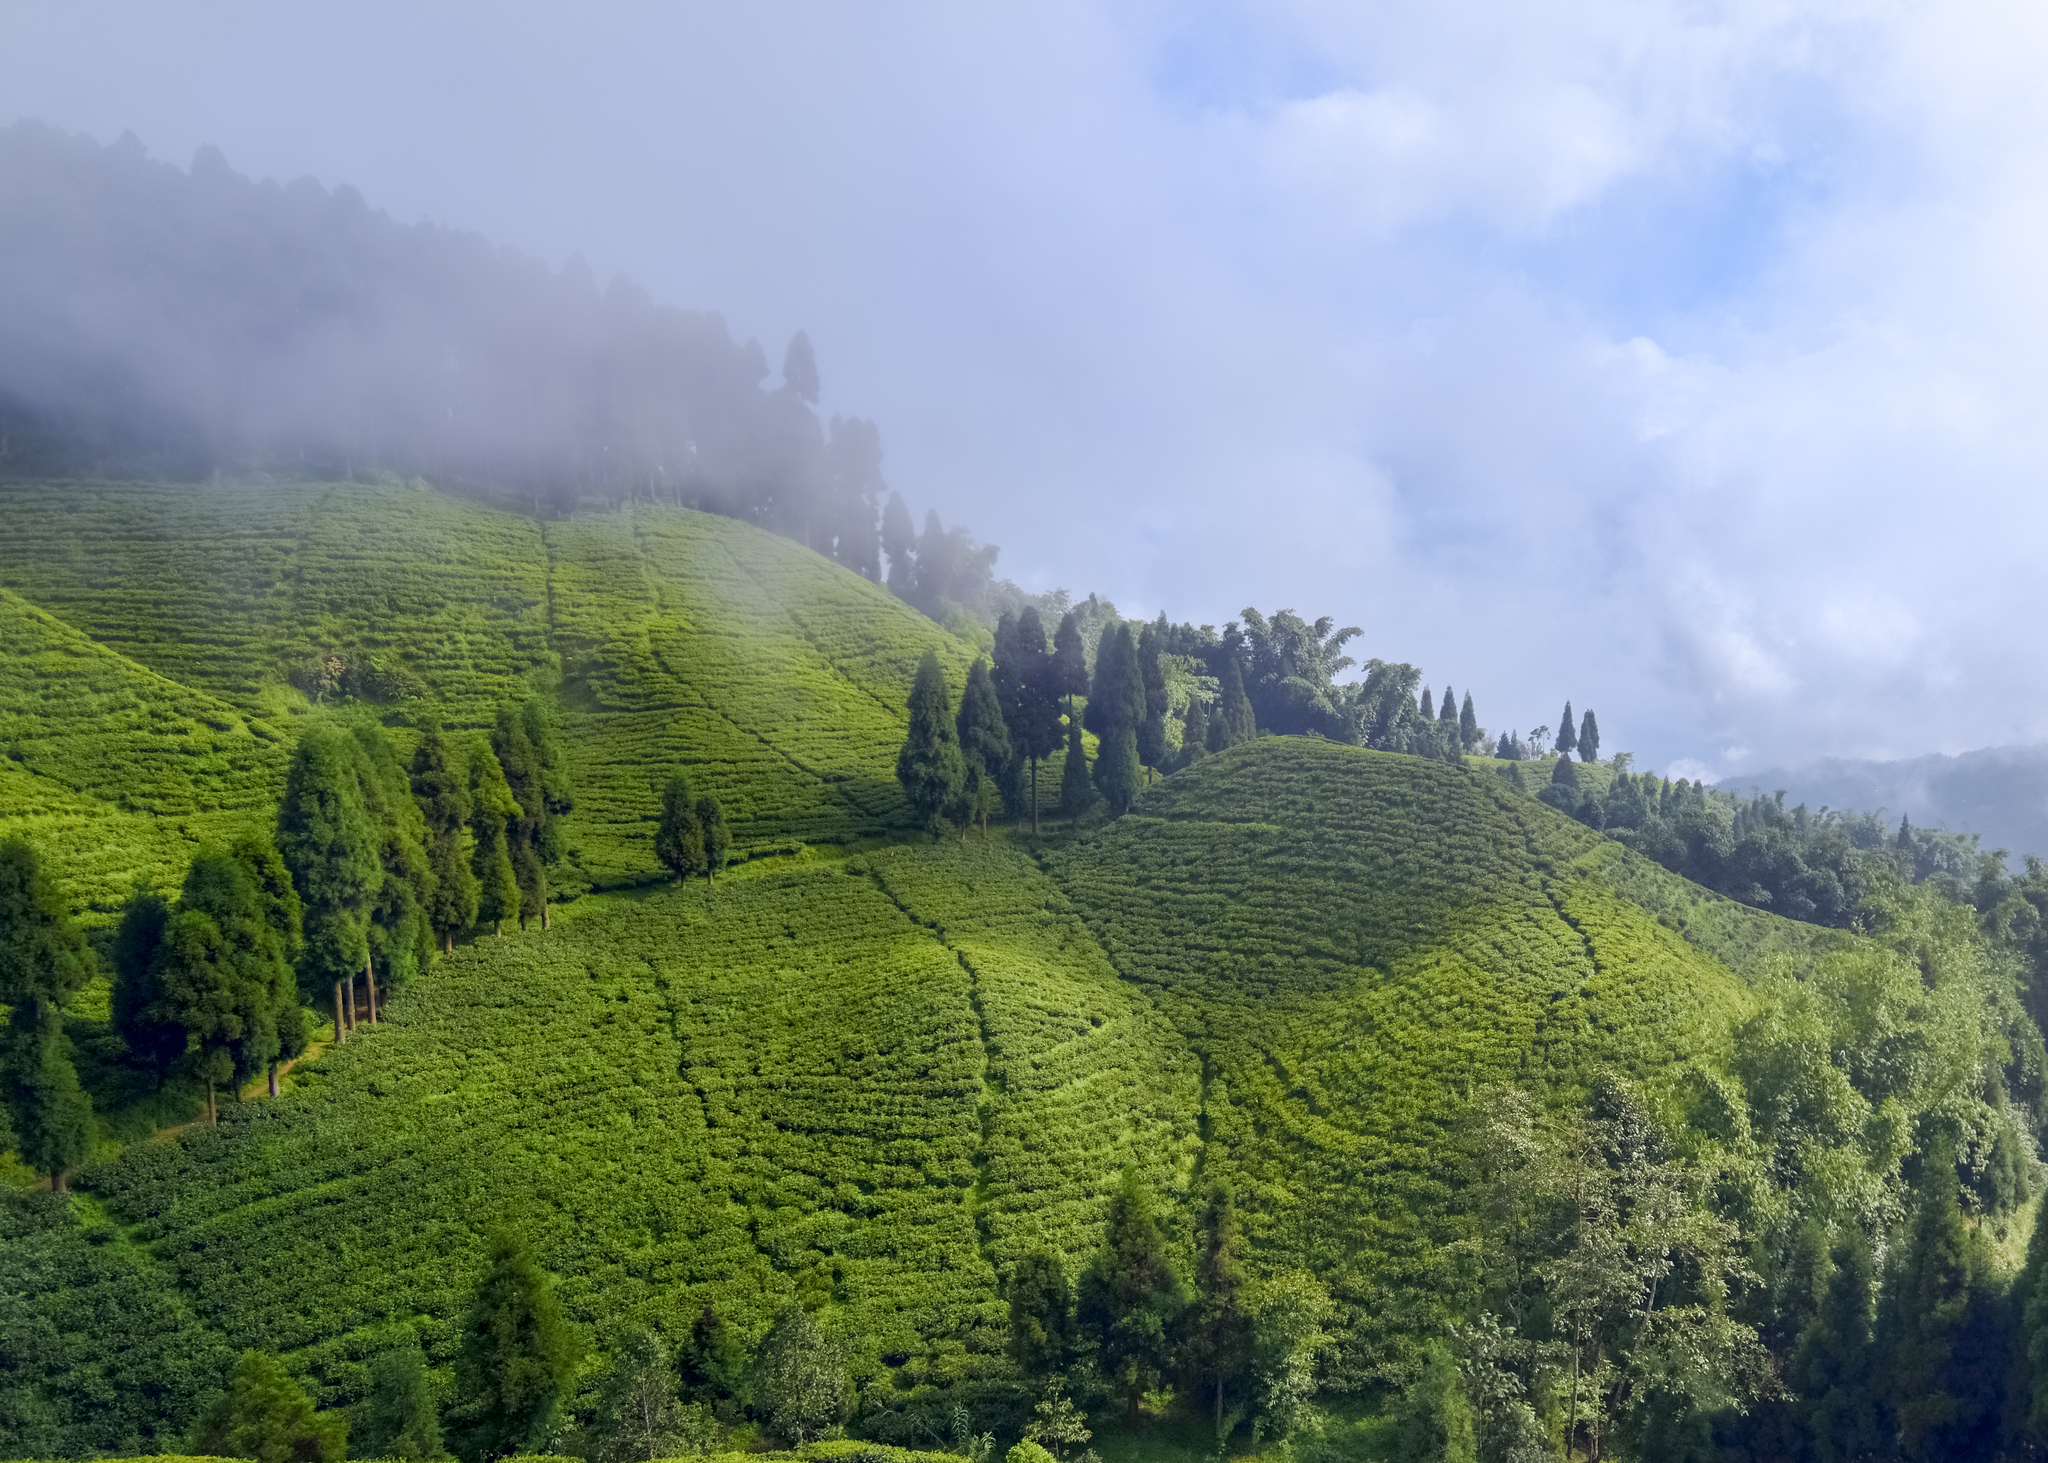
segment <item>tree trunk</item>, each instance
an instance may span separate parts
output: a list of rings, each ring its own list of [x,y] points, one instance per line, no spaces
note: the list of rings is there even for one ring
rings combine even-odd
[[[366,962],[364,975],[366,988],[368,1021],[371,1026],[375,1026],[378,1020],[377,1011],[377,999],[374,978],[373,962],[366,956]]]
[[[345,1041],[346,1032],[343,1017],[343,1001],[340,981],[336,980],[333,986],[334,1008],[334,1043],[338,1046]]]
[[[65,1170],[59,1169],[52,1172],[51,1179],[53,1193],[63,1195],[68,1193],[67,1176]]]
[[[1222,1429],[1223,1415],[1224,1380],[1219,1370],[1216,1387],[1215,1424],[1219,1453],[1222,1449],[1223,1441]]]
[[[279,1075],[279,1063],[274,1059],[269,1063],[268,1074],[268,1095],[273,1098],[280,1096]]]
[[[498,919],[493,919],[493,937],[499,937],[502,935],[502,920]]]
[[[1032,831],[1035,837],[1039,832],[1039,811],[1038,772],[1039,760],[1035,756],[1031,760],[1031,795]]]
[[[348,1028],[352,1034],[357,1026],[355,991],[355,981],[352,976],[345,984],[345,1004]]]
[[[452,956],[452,931],[443,931],[442,942],[442,953],[446,956]]]
[[[217,1110],[215,1086],[213,1079],[209,1078],[207,1109],[209,1125],[217,1125]]]
[[[550,927],[548,903],[544,900],[541,905],[540,916],[542,932],[546,932]]]

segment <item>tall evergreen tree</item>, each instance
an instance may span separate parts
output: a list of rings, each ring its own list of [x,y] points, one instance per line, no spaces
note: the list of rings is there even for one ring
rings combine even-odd
[[[187,1037],[182,1027],[162,1017],[156,958],[171,914],[170,903],[154,890],[139,886],[123,907],[110,952],[113,969],[110,1003],[112,1019],[130,1060],[154,1071],[159,1087],[187,1046]]]
[[[697,821],[703,831],[704,845],[704,864],[707,880],[714,881],[718,872],[725,868],[729,860],[731,843],[729,830],[719,800],[709,793],[698,798],[695,810]]]
[[[433,877],[425,847],[427,829],[423,812],[411,795],[410,778],[382,726],[365,722],[354,729],[370,773],[365,786],[365,802],[379,828],[379,854],[383,875],[371,914],[364,976],[370,1024],[377,1024],[377,970],[383,969],[385,990],[399,989],[432,959],[433,941],[428,913],[434,897]]]
[[[1156,622],[1144,626],[1137,639],[1137,657],[1144,693],[1144,716],[1137,728],[1137,754],[1142,766],[1155,771],[1165,771],[1169,753],[1166,722],[1170,707],[1162,659],[1169,630],[1163,611]]]
[[[1232,1393],[1242,1394],[1252,1360],[1254,1329],[1240,1234],[1230,1190],[1220,1183],[1212,1185],[1197,1226],[1200,1245],[1196,1262],[1196,1293],[1185,1350],[1194,1391],[1213,1400],[1213,1420],[1219,1449],[1225,1442],[1229,1416],[1225,1398]]]
[[[1583,715],[1577,738],[1577,753],[1581,761],[1590,763],[1598,760],[1600,737],[1595,713],[1589,708]]]
[[[713,1404],[738,1397],[745,1387],[746,1358],[743,1343],[708,1301],[692,1324],[689,1340],[678,1360],[683,1391],[690,1400]]]
[[[0,839],[0,1000],[11,1007],[0,1051],[0,1077],[20,1157],[33,1170],[50,1175],[53,1191],[65,1193],[67,1172],[85,1159],[90,1131],[92,1105],[78,1081],[61,1013],[92,975],[92,956],[53,883],[43,874],[37,854],[23,838]]]
[[[1439,706],[1438,719],[1439,723],[1455,734],[1459,719],[1456,700],[1451,686],[1447,685]]]
[[[661,812],[657,827],[654,846],[656,857],[681,882],[706,869],[704,828],[696,813],[696,799],[686,775],[678,772],[670,778],[663,791]]]
[[[1003,795],[1005,816],[1021,819],[1024,815],[1028,793],[1025,777],[1029,760],[1016,719],[1019,702],[1026,684],[1021,665],[1023,648],[1019,637],[1017,616],[1006,610],[1000,613],[994,633],[990,669],[990,683],[1003,717],[1012,752],[999,774],[999,786]]]
[[[1238,656],[1227,649],[1221,653],[1219,674],[1220,692],[1217,706],[1210,723],[1209,750],[1220,751],[1250,740],[1256,735],[1255,717],[1244,687],[1241,667]]]
[[[908,704],[908,732],[897,762],[897,776],[916,823],[936,833],[959,800],[966,775],[944,674],[933,651],[927,649],[920,662]]]
[[[455,1362],[455,1397],[449,1417],[455,1450],[465,1463],[481,1463],[513,1454],[543,1452],[560,1421],[581,1354],[581,1343],[555,1296],[553,1282],[522,1238],[501,1227],[487,1235],[487,1270],[473,1295],[463,1323],[461,1346]]]
[[[1085,695],[1090,684],[1084,645],[1077,616],[1070,610],[1062,618],[1054,634],[1052,658],[1052,678],[1059,696],[1066,699],[1068,713],[1072,712],[1072,698]]]
[[[1038,1248],[1021,1257],[1011,1278],[1009,1301],[1009,1356],[1026,1378],[1039,1381],[1064,1373],[1072,1357],[1074,1298],[1060,1256],[1050,1249]]]
[[[260,1463],[341,1463],[347,1452],[347,1418],[338,1411],[316,1411],[312,1401],[273,1356],[249,1349],[238,1359],[227,1389],[197,1424],[190,1447],[197,1455],[248,1459]]]
[[[1920,1192],[1902,1252],[1886,1287],[1879,1328],[1884,1341],[1883,1379],[1895,1419],[1898,1454],[1910,1463],[1991,1458],[1996,1448],[2003,1346],[1997,1332],[2003,1309],[1995,1293],[1992,1261],[1980,1234],[1966,1225],[1961,1214],[1953,1146],[1945,1139],[1937,1142],[1923,1164]]]
[[[1567,701],[1564,707],[1554,745],[1554,750],[1561,753],[1570,753],[1577,748],[1577,740],[1571,704]]]
[[[314,726],[302,735],[293,757],[279,809],[276,842],[303,905],[304,950],[300,960],[301,983],[309,995],[330,984],[334,995],[336,1043],[346,1040],[342,996],[369,956],[368,922],[383,876],[377,828],[363,797],[363,753],[352,737],[334,727]]]
[[[271,938],[259,960],[262,982],[267,988],[261,996],[273,1014],[278,1046],[268,1062],[268,1090],[271,1097],[279,1096],[279,1059],[292,1059],[306,1051],[311,1035],[305,1024],[295,974],[303,952],[303,907],[282,857],[268,839],[251,834],[238,839],[230,851],[253,883],[257,911]]]
[[[507,706],[500,711],[491,737],[492,747],[518,810],[506,825],[507,850],[520,892],[518,917],[522,931],[530,917],[540,917],[543,929],[547,927],[546,905],[548,901],[546,855],[550,841],[543,769],[539,755],[529,737],[521,709]]]
[[[1011,746],[1001,703],[988,663],[978,657],[972,665],[956,720],[956,733],[965,766],[964,801],[971,818],[979,816],[985,838],[988,812],[999,801],[1003,774],[1011,759]]]
[[[426,1359],[417,1346],[409,1346],[381,1354],[370,1366],[370,1390],[359,1411],[357,1422],[351,1432],[364,1457],[403,1460],[407,1463],[430,1463],[447,1457]]]
[[[1798,1335],[1787,1377],[1801,1401],[1816,1463],[1854,1463],[1880,1455],[1883,1448],[1874,1373],[1875,1264],[1869,1240],[1860,1227],[1851,1223],[1834,1245],[1822,1278],[1822,1298],[1816,1314]]]
[[[425,915],[444,952],[451,952],[455,933],[473,928],[477,921],[480,885],[463,852],[463,835],[471,816],[468,776],[460,756],[436,722],[427,724],[411,766],[411,790],[423,817],[432,891]]]
[[[1185,714],[1185,723],[1182,741],[1182,765],[1191,765],[1206,755],[1210,724],[1207,701],[1197,698],[1190,701]]]
[[[1101,741],[1093,778],[1114,817],[1127,812],[1140,790],[1141,771],[1138,750],[1138,732],[1143,723],[1147,705],[1137,647],[1129,624],[1119,622],[1104,629],[1087,711]]]
[[[1460,740],[1463,749],[1468,752],[1476,750],[1479,740],[1479,729],[1473,705],[1472,695],[1469,689],[1464,697],[1458,720]]]
[[[1142,1395],[1158,1387],[1173,1358],[1172,1339],[1187,1301],[1185,1287],[1168,1254],[1150,1193],[1134,1169],[1126,1169],[1119,1191],[1111,1198],[1103,1247],[1085,1269],[1078,1288],[1078,1318],[1096,1342],[1098,1359],[1106,1379],[1125,1402],[1128,1420],[1135,1425]]]
[[[479,885],[478,920],[490,923],[494,935],[501,933],[503,920],[520,915],[521,895],[510,853],[508,829],[520,810],[489,742],[478,737],[470,748],[469,777],[473,839],[472,868]]]
[[[1017,620],[1017,674],[1015,699],[1003,708],[1014,751],[1028,761],[1030,774],[1029,805],[1033,834],[1038,833],[1041,801],[1038,782],[1039,765],[1061,747],[1064,736],[1061,714],[1063,675],[1056,657],[1049,653],[1041,619],[1035,608],[1027,606]]]
[[[881,525],[881,546],[887,558],[886,585],[896,597],[907,602],[912,599],[915,589],[915,557],[916,535],[914,524],[900,493],[892,492],[883,510]]]
[[[1078,823],[1092,805],[1094,796],[1081,719],[1078,715],[1069,718],[1066,754],[1062,773],[1059,810],[1062,815]]]

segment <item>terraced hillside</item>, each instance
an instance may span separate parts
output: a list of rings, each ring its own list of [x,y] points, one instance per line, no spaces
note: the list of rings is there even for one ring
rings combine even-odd
[[[706,1300],[757,1335],[780,1304],[798,1298],[857,1349],[861,1373],[895,1398],[990,1375],[1002,1347],[1002,1275],[1034,1243],[1086,1257],[1120,1169],[1137,1162],[1171,1203],[1177,1244],[1190,1245],[1190,1197],[1205,1174],[1237,1180],[1259,1269],[1312,1268],[1344,1303],[1342,1381],[1357,1383],[1461,1283],[1442,1258],[1465,1224],[1450,1130],[1470,1085],[1497,1075],[1563,1094],[1601,1062],[1662,1082],[1685,1060],[1716,1062],[1749,996],[1717,956],[1615,893],[1597,838],[1473,771],[1309,741],[1270,738],[1217,757],[1158,787],[1139,812],[1037,860],[1001,837],[762,861],[733,881],[584,898],[551,930],[463,947],[391,1006],[391,1022],[297,1075],[285,1098],[233,1107],[220,1127],[133,1148],[83,1177],[109,1226],[98,1245],[66,1215],[36,1210],[33,1272],[0,1275],[0,1334],[40,1334],[54,1359],[88,1349],[77,1293],[112,1311],[163,1311],[191,1333],[179,1356],[261,1345],[286,1352],[338,1401],[361,1393],[366,1358],[413,1333],[444,1363],[488,1220],[510,1218],[535,1239],[579,1322],[603,1345],[640,1320],[678,1336]],[[38,1383],[44,1415],[87,1425],[90,1382],[54,1360]],[[175,1359],[141,1340],[103,1362],[137,1388]],[[133,1405],[129,1433],[94,1446],[139,1446],[172,1422]],[[1788,950],[1802,942],[1766,915],[1735,912]]]
[[[285,750],[309,710],[305,669],[331,659],[373,673],[372,709],[400,728],[431,714],[454,726],[487,726],[501,701],[526,684],[561,684],[580,803],[569,822],[566,890],[637,882],[657,871],[650,840],[661,781],[680,764],[723,801],[741,853],[886,833],[904,818],[892,771],[915,662],[930,647],[960,684],[969,648],[874,585],[787,540],[714,515],[642,506],[632,512],[549,523],[405,484],[0,484],[0,652],[0,747],[11,749],[0,826],[26,818],[88,820],[142,809],[178,819],[86,850],[53,835],[50,854],[84,905],[101,911],[140,874],[160,879],[214,826],[184,815],[231,813],[271,797],[283,759],[227,745],[237,737]],[[136,739],[201,724],[208,754],[166,759]]]

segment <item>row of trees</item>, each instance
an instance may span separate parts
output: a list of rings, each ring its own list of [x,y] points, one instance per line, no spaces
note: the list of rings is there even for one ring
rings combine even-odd
[[[272,838],[246,836],[227,848],[202,846],[189,866],[175,901],[144,887],[125,904],[110,946],[112,1019],[130,1060],[162,1083],[176,1073],[204,1086],[208,1121],[218,1120],[218,1090],[264,1076],[276,1096],[280,1064],[304,1052],[310,1038],[304,1009],[332,996],[334,1040],[345,1041],[361,1019],[375,1025],[381,992],[399,989],[462,933],[510,920],[548,922],[548,872],[561,856],[555,819],[573,804],[551,708],[537,698],[503,709],[490,735],[459,749],[437,726],[426,727],[408,771],[381,725],[309,726],[294,751]],[[0,1067],[20,1155],[58,1188],[87,1154],[93,1116],[64,1032],[62,1012],[95,969],[95,958],[30,846],[19,838],[0,846],[0,998],[11,1007]]]

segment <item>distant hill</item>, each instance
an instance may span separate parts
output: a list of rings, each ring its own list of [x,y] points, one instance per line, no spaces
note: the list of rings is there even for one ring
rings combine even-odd
[[[1985,849],[2005,848],[2014,858],[2026,854],[2048,857],[2048,744],[1988,748],[1952,756],[1937,754],[1890,762],[1832,758],[1789,769],[1771,769],[1722,780],[1717,787],[1736,792],[1786,790],[1786,802],[1864,811],[1884,810],[1892,819],[1907,817],[1916,825],[1979,835]]]

